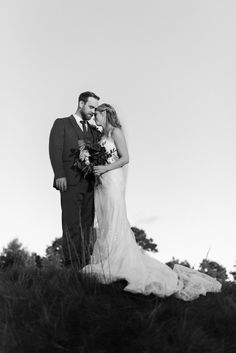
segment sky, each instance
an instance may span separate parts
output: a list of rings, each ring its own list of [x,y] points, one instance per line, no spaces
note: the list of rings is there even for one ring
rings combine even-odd
[[[196,269],[205,255],[232,271],[236,258],[236,157],[236,102],[235,98],[236,88],[236,3],[232,0],[221,1],[217,0],[164,0],[146,1],[122,0],[117,1],[43,0],[2,0],[0,4],[1,74],[0,86],[1,102],[0,158],[2,166],[0,176],[1,189],[0,206],[0,249],[4,247],[16,236],[28,250],[42,254],[55,238],[61,236],[61,213],[59,193],[52,187],[53,175],[48,153],[48,140],[51,127],[56,118],[68,116],[76,111],[78,94],[87,90],[93,91],[101,97],[101,102],[112,104],[116,109],[124,128],[129,149],[130,158],[126,196],[128,215],[131,226],[142,228],[157,243],[159,251],[155,256],[161,261],[169,261],[172,257],[189,261]]]

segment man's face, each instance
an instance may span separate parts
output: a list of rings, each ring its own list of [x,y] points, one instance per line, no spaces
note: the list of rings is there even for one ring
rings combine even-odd
[[[83,101],[80,102],[81,112],[83,119],[90,120],[93,116],[98,105],[98,100],[90,96],[85,104]]]

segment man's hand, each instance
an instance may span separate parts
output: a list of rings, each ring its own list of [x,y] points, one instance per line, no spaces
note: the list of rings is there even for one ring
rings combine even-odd
[[[63,192],[67,190],[67,181],[65,177],[60,178],[56,179],[56,185],[59,190]]]
[[[86,145],[84,140],[83,139],[79,139],[78,142],[79,149],[81,150],[85,149]]]

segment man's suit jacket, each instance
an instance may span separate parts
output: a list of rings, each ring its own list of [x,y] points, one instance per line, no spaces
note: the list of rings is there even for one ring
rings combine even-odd
[[[71,149],[78,149],[78,139],[88,140],[94,143],[98,141],[99,135],[100,134],[97,128],[88,123],[88,132],[83,132],[73,115],[69,117],[61,118],[56,119],[54,123],[50,133],[49,144],[49,153],[52,166],[54,173],[54,181],[53,185],[56,189],[55,180],[59,178],[66,177],[67,181],[67,185],[77,185],[80,181],[82,177],[81,173],[76,171],[72,169],[74,158],[71,154]]]

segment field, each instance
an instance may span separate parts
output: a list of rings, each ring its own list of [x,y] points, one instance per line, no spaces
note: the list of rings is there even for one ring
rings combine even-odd
[[[172,297],[161,299],[152,295],[146,296],[126,292],[121,289],[125,286],[125,281],[121,281],[108,285],[101,285],[93,278],[79,275],[75,270],[49,268],[45,269],[33,268],[12,268],[0,272],[0,353],[54,353],[58,352],[79,353],[150,353],[236,353],[236,284],[229,282],[224,284],[222,292],[217,294],[209,294],[191,302],[184,302]]]

